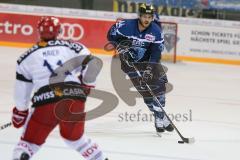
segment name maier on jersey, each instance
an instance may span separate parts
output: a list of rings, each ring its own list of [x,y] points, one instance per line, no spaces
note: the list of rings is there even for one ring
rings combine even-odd
[[[69,48],[74,51],[75,51],[76,54],[80,53],[80,52],[83,48],[83,46],[78,43],[74,43],[69,41],[61,40],[57,40],[53,41],[49,41],[44,43],[40,43],[37,45],[35,45],[27,51],[27,52],[20,56],[18,60],[17,61],[19,65],[28,55],[29,55],[33,52],[37,50],[46,46],[65,46]],[[43,52],[43,56],[49,56],[47,55],[56,56],[60,53],[58,52],[60,51],[56,50],[50,49],[52,50],[47,50]]]

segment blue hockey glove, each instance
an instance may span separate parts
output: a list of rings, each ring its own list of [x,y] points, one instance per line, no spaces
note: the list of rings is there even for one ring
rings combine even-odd
[[[145,70],[142,75],[143,81],[146,82],[152,79],[153,78],[152,67],[151,66],[147,66]]]

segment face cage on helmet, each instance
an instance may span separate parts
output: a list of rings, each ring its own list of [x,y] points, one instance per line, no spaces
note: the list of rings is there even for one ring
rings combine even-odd
[[[140,13],[138,14],[139,18],[143,15],[146,14],[151,15],[154,19],[154,12],[153,14],[147,13]]]

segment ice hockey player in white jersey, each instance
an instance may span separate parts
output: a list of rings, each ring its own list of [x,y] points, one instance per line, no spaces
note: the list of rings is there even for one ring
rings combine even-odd
[[[83,45],[79,43],[57,39],[61,29],[61,25],[58,18],[54,17],[42,17],[38,24],[38,29],[40,41],[19,58],[17,62],[16,69],[15,96],[14,94],[15,103],[15,107],[13,108],[12,123],[17,128],[24,126],[24,130],[20,140],[14,149],[13,154],[13,160],[30,160],[36,152],[41,148],[51,131],[57,126],[59,126],[60,134],[67,145],[78,152],[83,159],[88,160],[106,160],[102,152],[97,144],[89,138],[84,135],[84,124],[85,116],[84,111],[86,98],[89,93],[91,88],[95,85],[96,78],[102,67],[102,63],[91,63],[100,60],[96,57],[91,55],[89,50]],[[73,116],[72,112],[77,113],[82,113],[77,118]],[[32,99],[31,111],[28,106]],[[45,159],[54,159],[48,158]]]

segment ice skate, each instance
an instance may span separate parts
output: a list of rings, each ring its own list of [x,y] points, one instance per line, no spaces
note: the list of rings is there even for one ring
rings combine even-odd
[[[162,119],[159,115],[158,117],[155,113],[155,125],[156,131],[159,136],[161,136],[161,133],[165,132],[165,130],[169,132],[172,132],[174,129],[172,125],[165,115],[164,116]]]
[[[29,160],[30,158],[30,156],[26,153],[25,152],[21,154],[20,158],[16,158],[13,160]]]

